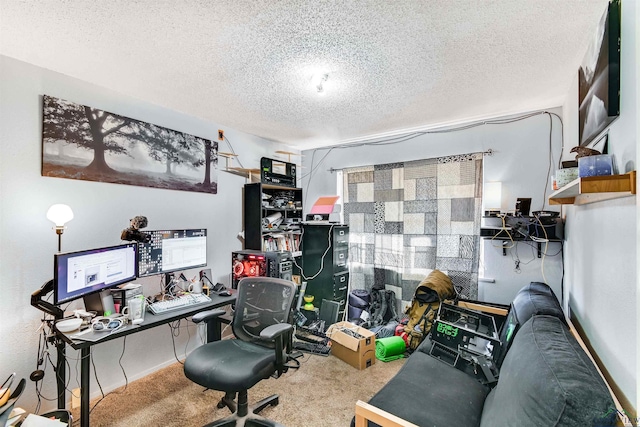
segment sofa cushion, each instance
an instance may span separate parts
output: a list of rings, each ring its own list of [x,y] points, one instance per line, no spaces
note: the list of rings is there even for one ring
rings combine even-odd
[[[570,426],[581,427],[594,425],[594,420],[599,420],[608,413],[615,412],[615,406],[606,386],[590,359],[562,321],[557,316],[532,316],[520,329],[504,361],[497,386],[491,392],[485,402],[481,422],[482,426]]]
[[[564,313],[558,300],[554,292],[547,284],[539,282],[532,282],[520,290],[516,295],[511,305],[511,310],[515,311],[518,322],[522,325],[534,315],[549,315],[557,317],[566,324],[564,317]]]
[[[484,402],[489,390],[475,379],[451,366],[420,351],[415,351],[401,369],[368,403],[420,426],[441,426],[445,427],[456,426],[462,427],[469,426],[478,426]]]
[[[552,289],[544,283],[538,282],[532,282],[520,290],[516,295],[511,305],[506,319],[501,329],[499,337],[501,344],[494,352],[494,362],[499,369],[519,328],[534,315],[549,315],[557,317],[566,323],[564,313],[558,300]]]

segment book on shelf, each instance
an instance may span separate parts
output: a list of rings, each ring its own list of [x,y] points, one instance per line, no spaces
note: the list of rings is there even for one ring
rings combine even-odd
[[[263,251],[281,251],[298,252],[300,249],[300,234],[282,233],[284,234],[272,234],[263,236]]]

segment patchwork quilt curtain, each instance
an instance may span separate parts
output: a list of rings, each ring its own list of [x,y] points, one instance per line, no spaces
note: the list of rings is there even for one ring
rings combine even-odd
[[[371,289],[375,284],[394,290],[398,299],[410,301],[418,284],[433,268],[448,273],[461,297],[477,299],[480,224],[482,204],[482,153],[469,154],[414,161],[345,169],[343,173],[344,184],[343,197],[345,222],[350,226],[349,257],[351,268],[351,289]]]

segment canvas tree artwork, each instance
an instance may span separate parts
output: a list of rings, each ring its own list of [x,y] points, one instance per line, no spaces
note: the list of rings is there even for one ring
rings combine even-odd
[[[218,146],[217,142],[105,111],[45,95],[43,101],[43,134],[42,175],[46,176],[113,183],[216,194],[217,184]]]

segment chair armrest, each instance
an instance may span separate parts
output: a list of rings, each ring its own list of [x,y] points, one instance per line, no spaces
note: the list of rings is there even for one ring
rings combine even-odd
[[[260,339],[272,341],[276,338],[293,329],[293,325],[286,323],[277,324],[271,325],[261,331],[260,335]]]
[[[222,309],[215,309],[199,312],[192,316],[192,321],[195,323],[199,323],[204,321],[206,322],[210,320],[214,319],[226,313],[226,311]]]
[[[388,427],[419,427],[412,423],[404,420],[396,416],[376,407],[362,401],[358,400],[356,404],[355,413],[355,427],[366,427],[369,421],[376,422],[374,423]]]

